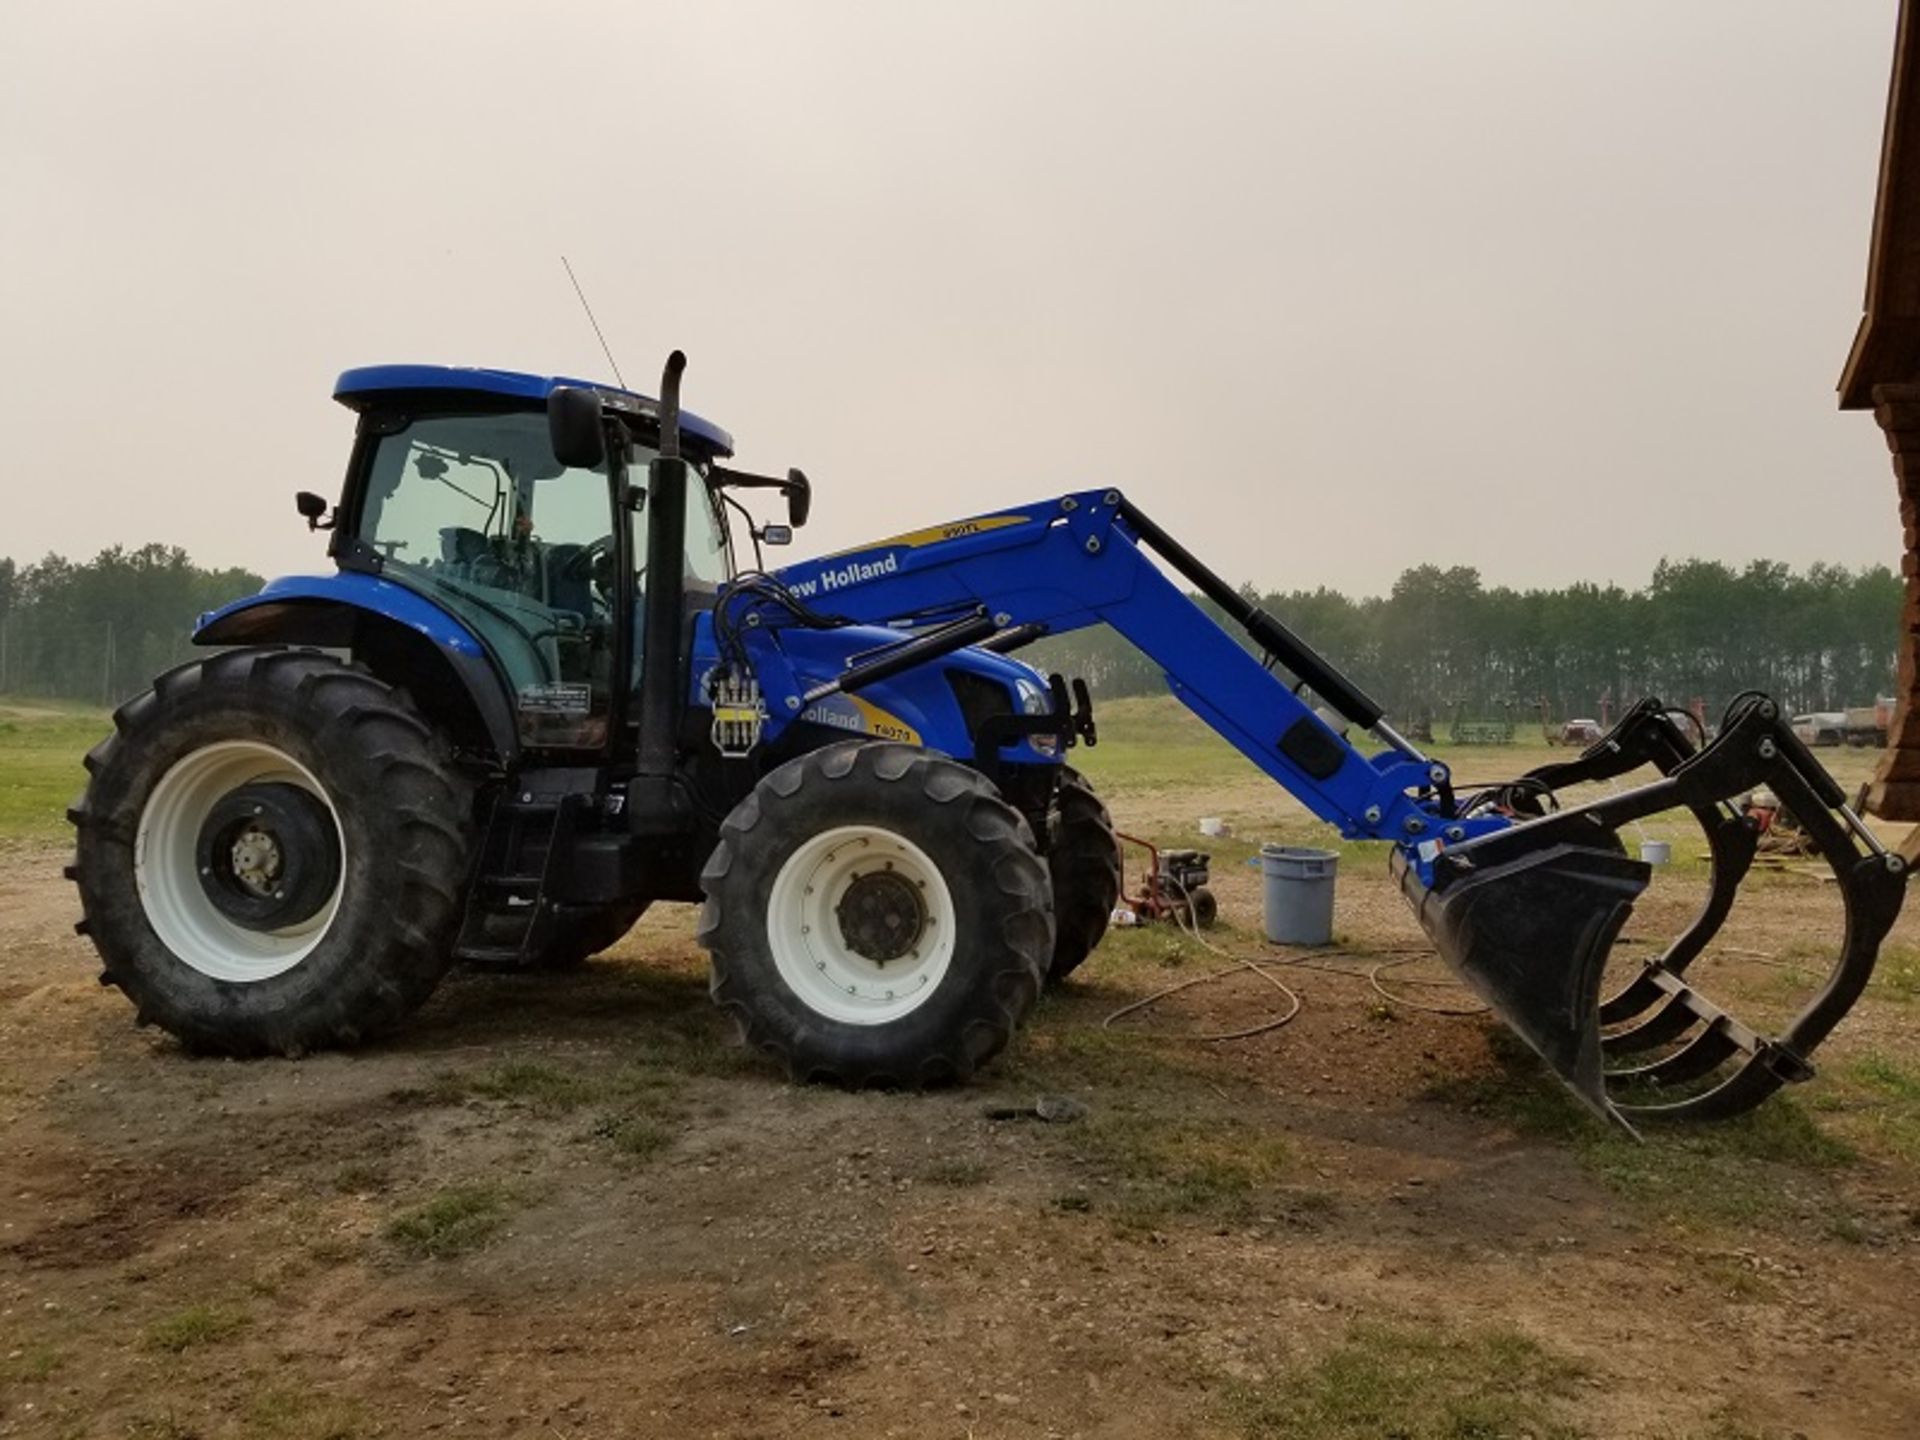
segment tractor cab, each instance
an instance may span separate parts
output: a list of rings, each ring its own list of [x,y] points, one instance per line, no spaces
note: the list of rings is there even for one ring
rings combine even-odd
[[[572,465],[557,459],[547,403],[553,392],[574,382],[489,370],[391,366],[347,371],[336,386],[336,398],[360,414],[359,434],[336,522],[331,554],[343,570],[369,571],[432,602],[470,629],[507,681],[520,745],[529,749],[598,751],[606,747],[645,671],[644,623],[651,514],[644,480],[658,452],[658,407],[643,396],[588,386],[610,420],[597,463]],[[726,432],[693,416],[682,416],[679,434],[691,474],[680,524],[685,604],[708,605],[735,568],[714,465],[733,448]]]

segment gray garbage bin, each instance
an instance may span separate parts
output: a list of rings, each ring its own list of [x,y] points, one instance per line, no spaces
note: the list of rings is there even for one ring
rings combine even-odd
[[[1338,854],[1313,848],[1269,844],[1262,845],[1260,856],[1264,885],[1264,925],[1266,937],[1272,943],[1296,945],[1325,945],[1332,941],[1333,912]]]

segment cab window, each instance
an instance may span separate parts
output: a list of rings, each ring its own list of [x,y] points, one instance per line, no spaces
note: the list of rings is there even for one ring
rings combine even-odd
[[[456,614],[486,641],[513,685],[522,743],[539,747],[598,748],[607,737],[615,634],[612,500],[606,470],[563,467],[553,458],[544,413],[418,417],[397,433],[383,437],[375,453],[359,518],[359,539],[384,557],[387,577],[421,590]]]

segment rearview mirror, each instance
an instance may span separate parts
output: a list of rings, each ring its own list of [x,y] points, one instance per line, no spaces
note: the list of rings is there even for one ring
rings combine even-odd
[[[605,460],[605,434],[603,426],[601,401],[595,392],[581,387],[561,386],[551,391],[548,397],[548,419],[551,444],[555,458],[563,465],[573,468],[592,469]]]
[[[331,523],[324,521],[328,511],[328,503],[325,498],[312,492],[300,491],[296,493],[296,507],[299,514],[307,520],[310,530],[332,528]]]
[[[811,491],[810,482],[805,474],[796,467],[788,470],[786,488],[790,525],[797,529],[806,523],[810,511]]]
[[[793,538],[792,528],[786,525],[774,524],[766,524],[759,529],[757,538],[765,545],[782,546],[790,544]]]

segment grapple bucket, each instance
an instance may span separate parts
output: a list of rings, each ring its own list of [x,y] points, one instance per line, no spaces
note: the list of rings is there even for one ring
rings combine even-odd
[[[1649,876],[1649,866],[1616,852],[1556,844],[1462,875],[1443,891],[1425,888],[1413,866],[1396,856],[1400,881],[1423,926],[1447,964],[1602,1118],[1620,1118],[1607,1096],[1599,1021],[1602,984],[1611,948]]]
[[[1628,1127],[1638,1118],[1715,1119],[1749,1110],[1784,1084],[1812,1077],[1810,1053],[1860,996],[1903,898],[1907,869],[1846,806],[1844,794],[1764,697],[1750,694],[1731,707],[1716,740],[1698,747],[1658,701],[1641,702],[1611,733],[1575,760],[1542,768],[1497,791],[1497,801],[1518,823],[1432,855],[1426,867],[1402,854],[1394,860],[1402,888],[1443,959],[1596,1113]],[[1755,854],[1756,825],[1734,801],[1764,785],[1792,810],[1837,881],[1846,917],[1838,955],[1820,990],[1778,1036],[1761,1035],[1706,998],[1684,976],[1724,923]],[[1616,994],[1602,996],[1610,951],[1652,873],[1619,843],[1619,828],[1674,808],[1688,810],[1703,830],[1712,864],[1708,896],[1694,922]],[[1609,780],[1650,765],[1661,777],[1589,804],[1548,811],[1558,792],[1577,783]]]

